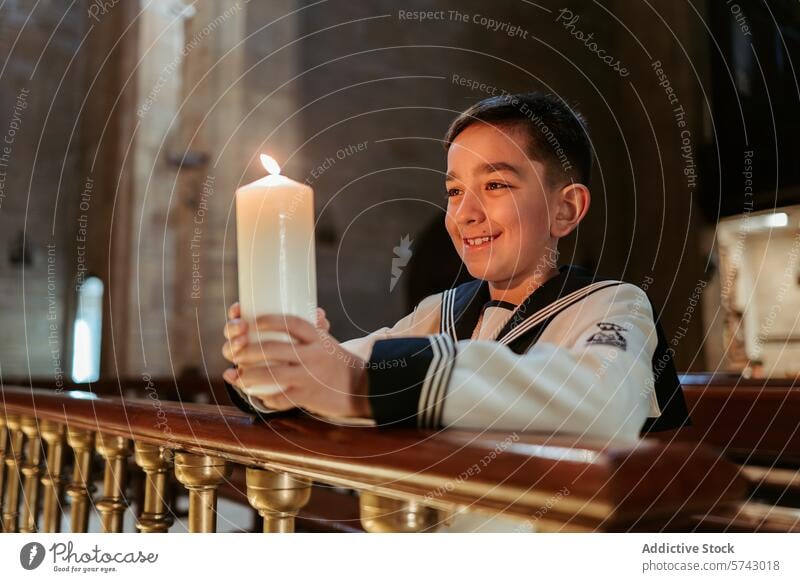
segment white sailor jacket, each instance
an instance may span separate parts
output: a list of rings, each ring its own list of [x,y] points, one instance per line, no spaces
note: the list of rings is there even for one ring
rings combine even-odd
[[[690,421],[668,345],[645,292],[634,284],[603,279],[580,267],[567,265],[517,306],[507,305],[493,314],[495,323],[486,329],[486,310],[503,302],[491,301],[487,281],[474,280],[423,299],[409,315],[364,337],[343,342],[342,347],[367,361],[370,406],[377,426],[414,426],[424,429],[454,428],[575,434],[589,437],[632,440],[647,432],[676,428]],[[231,396],[240,408],[259,414],[233,390]]]

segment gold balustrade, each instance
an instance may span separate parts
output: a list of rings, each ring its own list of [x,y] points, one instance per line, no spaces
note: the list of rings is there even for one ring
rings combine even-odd
[[[21,466],[23,456],[22,451],[24,440],[24,434],[21,429],[21,420],[19,416],[8,413],[5,418],[7,428],[9,432],[9,448],[5,460],[6,479],[4,495],[3,516],[3,522],[4,532],[18,532],[19,496],[22,475]]]
[[[43,515],[43,521],[41,531],[45,533],[60,533],[62,490],[65,483],[62,476],[62,472],[66,431],[65,426],[49,420],[43,420],[40,424],[40,431],[43,439],[47,445],[46,460],[41,484],[44,490],[42,511]]]
[[[263,520],[263,532],[294,532],[297,519],[313,514],[315,483],[360,492],[358,520],[367,532],[431,532],[441,528],[455,512],[466,510],[489,517],[500,515],[541,531],[606,531],[679,529],[696,515],[721,507],[734,507],[744,496],[747,488],[736,467],[705,446],[663,443],[653,440],[620,444],[565,437],[449,430],[434,434],[408,429],[383,429],[361,426],[338,426],[298,414],[274,419],[266,424],[230,407],[141,399],[124,399],[39,389],[6,387],[0,405],[0,458],[6,467],[0,480],[3,531],[60,531],[62,494],[69,499],[72,532],[86,532],[91,510],[98,510],[102,532],[122,532],[126,513],[135,512],[137,530],[146,533],[167,532],[175,521],[170,492],[173,486],[189,493],[188,528],[190,532],[215,532],[219,491],[237,491]],[[102,489],[95,500],[100,475],[98,462],[102,462]],[[141,483],[141,491],[130,490],[133,482]]]
[[[142,442],[135,442],[135,457],[137,465],[144,471],[146,477],[144,492],[143,508],[137,522],[137,529],[144,533],[162,533],[167,531],[173,522],[173,517],[167,510],[165,499],[166,486],[170,461],[160,446]]]

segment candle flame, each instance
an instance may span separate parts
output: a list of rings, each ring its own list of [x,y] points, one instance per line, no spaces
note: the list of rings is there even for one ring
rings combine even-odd
[[[260,154],[260,160],[262,164],[269,174],[275,175],[280,174],[280,167],[275,159],[265,154]]]

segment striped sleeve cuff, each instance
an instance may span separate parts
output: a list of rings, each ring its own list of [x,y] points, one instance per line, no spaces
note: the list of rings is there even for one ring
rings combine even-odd
[[[386,339],[375,342],[367,368],[369,388],[369,401],[377,426],[415,426],[428,429],[440,428],[447,388],[455,361],[456,351],[455,343],[449,335],[441,334],[432,336]]]

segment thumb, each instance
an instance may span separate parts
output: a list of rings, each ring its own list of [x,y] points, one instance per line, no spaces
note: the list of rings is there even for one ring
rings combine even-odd
[[[317,308],[317,327],[327,332],[330,330],[330,323],[327,319],[325,310],[321,308]]]

